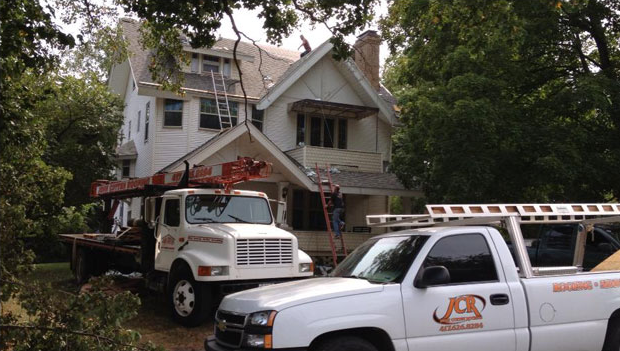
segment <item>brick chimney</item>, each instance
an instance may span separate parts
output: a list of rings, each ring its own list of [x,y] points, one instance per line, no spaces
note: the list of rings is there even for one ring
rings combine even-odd
[[[354,54],[355,62],[357,65],[367,78],[375,90],[380,90],[380,80],[379,75],[380,65],[379,52],[381,43],[381,39],[377,32],[373,30],[368,30],[358,36],[357,40],[354,45]]]

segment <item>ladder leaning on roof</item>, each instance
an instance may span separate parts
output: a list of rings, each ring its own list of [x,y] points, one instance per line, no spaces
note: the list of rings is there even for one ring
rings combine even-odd
[[[221,128],[224,129],[232,127],[232,120],[229,103],[227,95],[227,89],[224,77],[221,73],[214,72],[212,71],[211,73],[213,88],[217,109],[218,116]]]

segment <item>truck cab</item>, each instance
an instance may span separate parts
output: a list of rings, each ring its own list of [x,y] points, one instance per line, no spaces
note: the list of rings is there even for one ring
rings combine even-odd
[[[255,349],[329,351],[389,351],[482,350],[545,351],[553,350],[576,351],[591,350],[618,351],[620,346],[620,266],[586,272],[580,268],[579,259],[560,267],[531,266],[519,224],[554,223],[580,224],[577,242],[586,243],[589,225],[607,220],[616,222],[620,213],[620,204],[526,204],[513,205],[428,205],[426,215],[394,216],[394,224],[406,227],[424,226],[428,228],[408,229],[371,238],[349,255],[328,278],[318,278],[249,290],[227,296],[218,308],[214,335],[205,341],[206,351],[222,351]],[[515,260],[500,230],[507,231],[515,251]],[[583,250],[576,248],[577,256],[583,258]]]
[[[165,192],[162,196],[146,198],[146,217],[150,226],[154,231],[154,270],[166,279],[167,292],[172,304],[174,317],[183,324],[192,325],[204,320],[210,305],[220,296],[246,288],[292,279],[313,276],[313,266],[311,258],[298,248],[298,242],[294,235],[278,227],[266,194],[252,191],[215,189],[179,189]]]

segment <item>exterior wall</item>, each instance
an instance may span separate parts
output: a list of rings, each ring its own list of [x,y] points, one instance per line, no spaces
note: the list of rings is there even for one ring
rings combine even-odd
[[[164,127],[164,99],[158,98],[156,104],[157,108],[155,128],[156,132],[156,137],[155,148],[153,156],[153,174],[212,138],[220,132],[220,130],[214,129],[205,129],[199,128],[200,104],[200,96],[187,96],[183,98],[183,119],[181,127]],[[245,118],[245,110],[242,102],[239,102],[239,110],[238,123],[242,122]]]
[[[325,167],[325,163],[344,170],[379,173],[383,172],[382,154],[369,152],[336,149],[321,147],[306,146],[300,148],[294,149],[287,152],[287,154],[294,158],[304,166],[312,168],[318,163],[320,167]]]
[[[131,177],[139,177],[149,175],[153,173],[151,156],[154,142],[155,110],[155,98],[147,96],[138,95],[138,90],[134,88],[133,80],[129,79],[125,97],[124,122],[122,129],[124,137],[123,144],[133,139],[135,144],[138,155],[137,159],[132,164]],[[145,133],[145,120],[146,104],[150,102],[149,136],[148,141],[144,141]],[[131,120],[131,138],[128,138],[129,124]],[[140,123],[138,123],[138,114],[140,111]]]
[[[323,101],[341,103],[364,106],[363,102],[335,65],[330,57],[325,57],[312,68],[266,109],[264,127],[264,133],[281,149],[285,151],[297,148],[296,141],[297,113],[288,111],[289,104],[302,99],[317,99]],[[347,144],[348,150],[382,153],[383,160],[390,160],[391,128],[388,124],[374,116],[358,119],[348,119],[348,130]],[[305,133],[309,133],[308,125]]]

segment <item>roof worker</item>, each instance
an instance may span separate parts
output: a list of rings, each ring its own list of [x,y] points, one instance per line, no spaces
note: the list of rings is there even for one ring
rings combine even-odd
[[[344,228],[345,222],[340,219],[344,211],[344,205],[343,196],[340,192],[340,186],[336,184],[333,189],[328,205],[333,205],[332,224],[333,228],[335,232],[335,238],[340,240],[341,234],[341,230]]]
[[[303,46],[305,51],[301,53],[300,58],[304,56],[310,52],[312,50],[310,45],[306,38],[302,35],[300,35],[300,40],[301,38],[302,43],[298,48],[298,49],[302,47]]]

